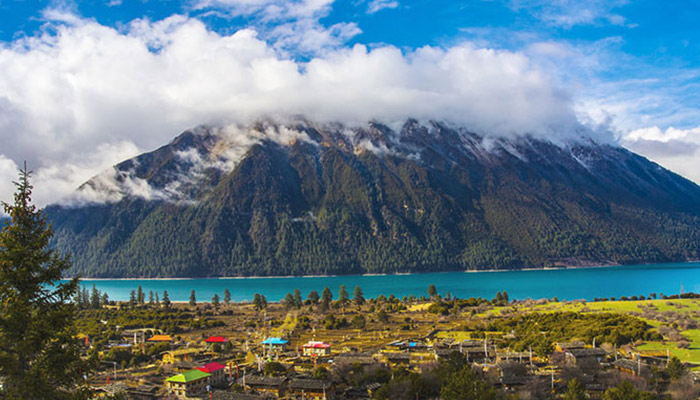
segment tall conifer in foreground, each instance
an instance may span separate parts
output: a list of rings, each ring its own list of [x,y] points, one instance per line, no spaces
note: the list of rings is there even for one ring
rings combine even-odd
[[[78,278],[59,284],[62,275],[71,265],[68,257],[64,257],[48,247],[49,241],[53,233],[42,214],[31,202],[32,187],[29,182],[30,173],[25,167],[20,176],[13,204],[2,203],[5,211],[10,217],[10,222],[0,232],[0,331],[0,374],[4,379],[4,389],[0,394],[0,398],[15,399],[62,399],[79,398],[80,392],[77,388],[82,374],[86,373],[86,365],[80,360],[78,343],[75,339],[75,305],[70,302],[78,289]]]

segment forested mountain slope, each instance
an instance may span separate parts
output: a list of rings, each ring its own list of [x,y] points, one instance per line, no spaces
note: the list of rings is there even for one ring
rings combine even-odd
[[[410,120],[395,129],[374,122],[361,127],[304,122],[281,125],[267,122],[245,127],[199,128],[183,133],[166,146],[124,162],[83,184],[71,205],[53,205],[46,209],[56,231],[54,246],[73,254],[73,272],[92,277],[175,277],[378,273],[507,268],[695,260],[700,250],[700,188],[695,184],[623,148],[582,139],[559,145],[529,137],[506,139],[485,138],[448,124]]]

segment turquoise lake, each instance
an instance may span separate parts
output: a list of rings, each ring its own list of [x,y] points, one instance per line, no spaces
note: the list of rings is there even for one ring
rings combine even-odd
[[[171,301],[188,301],[191,290],[195,290],[198,301],[209,301],[216,292],[222,299],[224,289],[229,289],[233,301],[252,300],[254,293],[264,294],[269,301],[277,301],[295,289],[301,289],[304,300],[311,290],[322,291],[325,286],[329,287],[336,298],[340,284],[345,284],[351,296],[356,285],[361,287],[366,298],[393,294],[398,297],[427,295],[427,287],[434,283],[442,296],[448,292],[460,298],[476,297],[493,298],[498,291],[506,290],[511,299],[536,299],[557,297],[562,300],[584,299],[591,300],[596,297],[647,296],[651,293],[678,294],[682,286],[685,292],[700,292],[700,262],[693,263],[638,265],[627,266],[548,270],[527,270],[484,272],[460,272],[390,275],[358,275],[319,277],[298,277],[207,279],[185,279],[83,280],[81,284],[90,288],[94,282],[99,290],[107,292],[111,300],[129,300],[130,291],[141,285],[146,294],[151,290],[160,294],[167,289]]]

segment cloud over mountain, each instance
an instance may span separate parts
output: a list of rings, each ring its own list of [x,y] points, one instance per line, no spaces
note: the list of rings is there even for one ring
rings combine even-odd
[[[287,55],[275,43],[260,39],[254,30],[243,29],[228,35],[214,33],[199,20],[176,15],[160,21],[137,20],[120,30],[71,15],[56,13],[40,35],[19,38],[0,49],[0,154],[3,166],[0,178],[7,182],[10,159],[17,164],[25,158],[38,173],[37,196],[42,205],[66,194],[85,179],[120,160],[167,142],[175,133],[200,124],[225,124],[229,122],[247,122],[262,117],[282,118],[304,114],[318,121],[337,121],[350,124],[378,120],[389,123],[410,117],[443,120],[461,124],[483,135],[509,136],[526,134],[557,141],[589,131],[577,119],[567,93],[554,86],[549,77],[521,53],[476,47],[468,42],[445,48],[429,47],[407,50],[389,46],[332,47],[301,61]],[[0,198],[8,201],[10,193],[3,187]],[[255,12],[271,13],[269,7]],[[242,1],[239,6],[254,4]],[[299,9],[299,13],[316,11]]]

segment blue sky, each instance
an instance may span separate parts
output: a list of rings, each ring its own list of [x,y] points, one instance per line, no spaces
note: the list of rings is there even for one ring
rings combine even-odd
[[[615,141],[700,183],[700,31],[696,23],[700,2],[649,0],[463,0],[130,0],[54,1],[0,0],[0,140],[10,144],[0,149],[0,181],[24,159],[39,165],[40,176],[62,185],[51,190],[63,196],[83,180],[119,160],[153,148],[192,125],[245,118],[275,111],[316,113],[327,118],[402,118],[400,110],[475,124],[474,130],[512,134],[540,132],[561,140],[556,131],[568,130],[573,122],[613,137]],[[5,198],[12,188],[0,185],[0,198]],[[226,71],[237,71],[241,79],[232,79]],[[48,145],[37,151],[39,139]],[[330,104],[329,97],[343,99]]]

